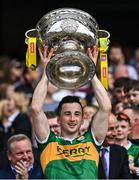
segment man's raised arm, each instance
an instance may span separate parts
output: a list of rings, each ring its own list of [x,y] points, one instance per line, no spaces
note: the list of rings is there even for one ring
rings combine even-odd
[[[46,70],[46,66],[51,57],[52,57],[53,53],[53,48],[50,52],[47,57],[46,50],[45,48],[43,55],[41,54],[40,55],[44,65],[43,75],[42,75],[41,79],[35,89],[34,92],[32,100],[31,109],[32,107],[32,116],[33,126],[35,133],[35,134],[40,141],[41,141],[45,140],[48,136],[50,132],[50,130],[47,118],[44,112],[43,111],[43,105],[45,98],[47,94],[48,78],[47,78],[45,70]],[[38,52],[42,53],[40,51]]]
[[[93,91],[95,95],[95,97],[99,105],[99,109],[95,116],[94,117],[92,121],[92,127],[94,135],[98,142],[102,142],[104,139],[106,135],[108,128],[108,122],[111,111],[111,102],[107,92],[95,74],[91,82],[93,87]],[[91,49],[88,49],[88,52],[89,56],[94,62],[96,64],[98,53],[98,48],[96,47],[95,46],[93,52],[91,52]]]

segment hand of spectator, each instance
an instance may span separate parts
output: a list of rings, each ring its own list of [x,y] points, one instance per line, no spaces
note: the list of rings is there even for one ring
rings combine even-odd
[[[24,161],[22,160],[18,162],[17,163],[15,166],[17,175],[16,173],[16,179],[19,179],[17,180],[22,179],[28,179],[28,170],[27,163]]]
[[[91,47],[93,48],[88,48],[87,51],[87,53],[90,58],[91,60],[92,58],[92,60],[95,64],[96,65],[97,64],[97,60],[99,51],[99,48],[96,46]]]
[[[54,48],[51,48],[49,52],[48,47],[47,45],[44,45],[42,49],[39,48],[38,51],[39,49],[39,53],[41,60],[42,65],[43,63],[44,68],[45,68],[50,60],[54,55]]]

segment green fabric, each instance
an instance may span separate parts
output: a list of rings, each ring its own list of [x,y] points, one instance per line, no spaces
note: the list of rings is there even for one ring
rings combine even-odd
[[[42,144],[37,141],[38,146],[40,153],[44,150],[47,145],[52,142],[58,142],[59,145],[67,145],[71,144],[71,143],[70,141],[66,141],[62,138],[57,136],[51,131],[49,136],[47,142],[46,142]],[[92,136],[91,130],[89,127],[89,129],[84,135],[77,138],[76,138],[72,141],[72,144],[77,144],[81,142],[92,142],[94,146],[95,146],[98,151],[100,151],[100,146],[96,145]]]
[[[91,147],[85,147],[87,148],[83,149],[77,146],[77,148],[76,150],[78,151],[77,156],[75,151],[73,152],[67,150],[69,149],[62,150],[58,147],[62,144],[63,148],[64,149],[64,145],[69,145],[67,146],[74,145],[83,144],[89,142],[91,143],[97,153],[97,157],[99,154],[100,148],[101,147],[96,145],[92,136],[91,130],[89,129],[84,135],[75,139],[71,142],[72,141],[64,140],[63,138],[55,136],[56,135],[52,132],[51,132],[47,141],[47,142],[42,144],[38,143],[38,147],[40,152],[43,152],[47,146],[47,145],[52,143],[53,142],[57,142],[59,146],[55,147],[57,148],[57,152],[59,152],[60,153],[56,155],[65,155],[65,157],[64,159],[56,160],[49,161],[49,162],[46,166],[44,174],[45,176],[45,178],[52,179],[97,179],[98,171],[97,163],[96,161],[91,159],[92,155],[89,152],[89,148]],[[68,158],[69,156],[76,157],[78,156],[82,157],[82,160],[74,161],[70,161]],[[90,159],[84,159],[84,156],[87,154]],[[46,158],[49,158],[50,154],[46,154]],[[80,154],[79,152],[80,150],[81,152]]]
[[[134,163],[134,166],[139,167],[139,146],[134,144],[132,144],[128,150],[127,152],[128,152],[129,159],[129,163]]]
[[[54,161],[50,162],[46,168],[45,178],[52,179],[97,179],[98,170],[96,166],[95,162],[88,160],[83,160],[79,161],[71,162],[65,159],[58,161]]]

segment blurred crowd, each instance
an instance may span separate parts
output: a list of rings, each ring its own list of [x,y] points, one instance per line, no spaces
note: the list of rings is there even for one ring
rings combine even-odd
[[[112,114],[117,120],[115,131],[114,135],[115,139],[114,143],[126,147],[129,158],[129,165],[131,174],[134,174],[133,178],[139,178],[139,48],[133,50],[129,49],[124,49],[120,44],[115,42],[110,44],[108,55],[108,60],[109,66],[108,73],[109,77],[108,78],[109,86],[108,91],[112,106]],[[9,138],[13,137],[20,134],[21,138],[26,142],[30,141],[33,149],[29,148],[34,157],[30,159],[33,164],[36,160],[39,165],[39,155],[37,151],[37,145],[33,129],[31,115],[31,101],[34,90],[42,75],[42,68],[40,63],[35,71],[25,67],[25,62],[5,56],[1,56],[0,59],[0,169],[1,169],[8,164],[9,160],[11,161],[11,153],[8,157],[5,153],[9,148],[7,145]],[[72,90],[59,89],[49,82],[48,87],[48,91],[43,108],[49,122],[51,130],[58,135],[60,134],[60,127],[57,121],[57,117],[56,110],[59,103],[62,98],[67,95],[75,95],[79,97],[84,108],[84,122],[80,129],[81,136],[88,128],[95,114],[99,108],[91,87],[91,83],[89,82],[85,85],[76,91]],[[41,172],[39,177],[29,176],[32,178],[43,178]],[[130,150],[131,144],[135,146],[133,151]],[[20,141],[20,137],[17,136],[16,138]],[[21,134],[26,136],[22,137]]]

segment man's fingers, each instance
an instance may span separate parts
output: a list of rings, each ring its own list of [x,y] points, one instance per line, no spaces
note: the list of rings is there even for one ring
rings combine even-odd
[[[42,52],[40,48],[38,48],[39,54],[42,62],[43,59],[43,55]]]
[[[93,46],[93,47],[87,49],[87,53],[90,58],[92,59],[96,66],[97,61],[97,57],[98,57],[99,50],[97,46]]]
[[[92,57],[93,59],[92,50],[93,49],[89,48],[88,47],[87,52],[90,58]]]
[[[91,49],[90,47],[91,51],[93,57],[97,55],[98,55],[99,51],[99,50],[98,46],[94,45],[96,46],[92,46]]]
[[[17,162],[17,165],[15,166],[16,168],[25,169],[26,168],[25,165],[20,162]]]
[[[44,45],[43,50],[43,58],[44,60],[47,56],[48,52],[48,46],[46,45]]]
[[[27,167],[27,162],[22,160],[18,162],[17,161],[16,167],[18,167],[22,169],[26,169]]]
[[[48,56],[48,62],[54,54],[54,50],[55,52],[54,48],[51,48],[49,53]]]

